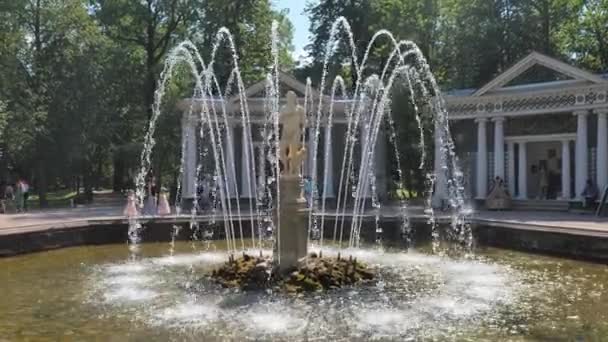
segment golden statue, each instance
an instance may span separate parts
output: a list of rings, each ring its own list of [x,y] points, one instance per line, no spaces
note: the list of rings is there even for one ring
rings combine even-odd
[[[281,160],[284,168],[283,173],[286,175],[293,176],[298,174],[299,169],[301,162],[305,155],[306,148],[301,144],[301,136],[306,123],[305,109],[297,104],[297,96],[293,91],[289,91],[286,95],[287,104],[282,110],[280,114],[280,121],[282,128],[280,143]]]

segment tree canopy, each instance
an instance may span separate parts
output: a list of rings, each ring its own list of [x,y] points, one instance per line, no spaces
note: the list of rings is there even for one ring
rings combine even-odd
[[[281,68],[297,75],[319,76],[332,23],[340,16],[346,17],[352,27],[359,59],[373,33],[386,27],[398,38],[417,42],[443,89],[479,87],[534,49],[596,72],[608,72],[608,0],[321,0],[308,3],[306,13],[310,19],[311,42],[307,47],[312,63],[297,68],[292,56],[294,28],[286,10],[277,9],[270,0],[0,0],[0,176],[4,181],[24,176],[32,181],[43,206],[47,190],[62,187],[84,188],[89,196],[94,187],[111,186],[117,190],[127,188],[136,166],[163,62],[171,48],[184,39],[191,39],[207,60],[219,28],[226,27],[233,33],[242,74],[246,85],[263,79],[271,63],[269,36],[273,20],[279,21]],[[164,111],[171,114],[163,116],[157,138],[166,142],[157,148],[154,167],[168,185],[175,181],[179,156],[179,117],[174,105],[177,98],[191,96],[187,77],[179,76],[169,87]],[[343,75],[351,83],[356,82],[349,50],[344,45],[339,47],[330,65],[330,73]],[[233,67],[230,48],[223,46],[217,58],[216,71],[222,80],[226,80]],[[371,55],[367,73],[379,72],[390,46],[384,41],[378,43]],[[407,113],[400,116],[409,122],[400,126],[400,135],[409,136],[414,127],[406,93],[403,98],[393,104]],[[415,154],[417,149],[404,149],[409,154]]]
[[[245,82],[249,83],[263,78],[270,60],[270,47],[268,37],[273,20],[280,21],[282,62],[288,69],[294,65],[291,59],[293,28],[284,11],[274,9],[270,0],[141,0],[0,0],[0,140],[2,180],[14,181],[17,176],[30,179],[39,193],[42,205],[46,203],[45,195],[49,188],[83,186],[89,197],[93,188],[100,186],[112,186],[117,190],[127,187],[136,166],[162,65],[170,49],[183,39],[189,38],[204,52],[210,52],[217,30],[224,25],[234,34]],[[166,183],[173,182],[179,158],[179,118],[174,107],[175,99],[192,95],[187,86],[176,84],[189,82],[182,77],[176,77],[176,83],[168,90],[166,111],[175,115],[164,115],[158,139],[167,141],[156,151],[164,162],[155,164],[158,173],[167,175]],[[218,73],[228,75],[232,65],[219,63]],[[230,61],[220,56],[219,61]]]
[[[369,40],[377,30],[385,28],[390,30],[398,40],[407,39],[416,42],[429,64],[442,89],[479,88],[525,56],[535,50],[598,73],[608,72],[606,53],[608,44],[608,1],[602,0],[368,0],[320,0],[308,4],[306,11],[310,17],[312,40],[307,48],[313,62],[300,74],[311,73],[318,77],[312,80],[317,82],[325,56],[325,47],[330,37],[330,29],[339,16],[344,16],[351,24],[360,61]],[[397,118],[397,131],[401,145],[401,162],[406,170],[408,189],[424,189],[425,174],[430,170],[419,170],[417,166],[421,156],[418,131],[408,89],[397,89],[392,104],[393,117]],[[335,75],[339,74],[354,84],[356,80],[350,51],[344,43],[336,49],[328,68],[330,74]],[[380,71],[389,53],[389,41],[382,41],[374,46],[363,78]],[[427,142],[427,155],[432,156],[433,138]],[[427,137],[433,132],[428,121],[424,127]],[[545,77],[540,71],[530,77]]]

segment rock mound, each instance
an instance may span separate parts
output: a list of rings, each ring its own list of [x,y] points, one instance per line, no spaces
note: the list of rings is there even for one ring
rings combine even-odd
[[[271,258],[262,256],[257,257],[245,254],[237,258],[231,256],[228,261],[218,269],[214,270],[209,276],[212,280],[227,288],[238,288],[244,290],[280,289],[290,293],[324,291],[371,281],[374,279],[374,272],[365,264],[351,257],[347,258],[335,257],[322,257],[312,253],[301,261],[296,269],[280,274],[273,267]]]

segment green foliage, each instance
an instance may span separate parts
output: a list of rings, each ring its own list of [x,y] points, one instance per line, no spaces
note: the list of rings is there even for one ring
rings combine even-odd
[[[73,200],[77,199],[77,193],[70,189],[66,189],[53,192],[47,193],[48,206],[52,208],[62,208],[69,207]],[[35,209],[39,207],[39,199],[38,195],[34,194],[28,198],[28,208]]]
[[[369,40],[375,32],[381,29],[389,29],[398,40],[411,40],[418,44],[440,85],[445,89],[481,87],[534,49],[596,71],[608,71],[608,1],[603,0],[402,0],[320,0],[309,4],[306,11],[310,16],[312,41],[307,47],[313,63],[295,72],[297,76],[310,72],[319,75],[325,56],[325,47],[329,39],[331,26],[339,16],[344,16],[352,25],[359,62]],[[417,195],[423,195],[425,176],[432,168],[432,160],[428,160],[423,170],[418,167],[421,156],[419,130],[408,90],[396,88],[391,107],[396,129],[405,184],[395,184],[394,188],[412,189]],[[328,69],[330,76],[340,75],[355,83],[353,65],[350,59],[351,50],[342,42],[335,50]],[[380,41],[374,44],[363,78],[379,72],[392,48],[388,41]],[[433,124],[427,117],[423,122],[426,156],[433,156]],[[541,70],[524,81],[547,77]]]
[[[49,188],[84,186],[86,193],[91,194],[93,188],[113,184],[118,189],[124,187],[138,163],[142,139],[151,110],[157,79],[168,51],[181,40],[189,37],[206,53],[211,50],[216,31],[224,25],[233,32],[238,46],[246,82],[263,79],[270,57],[269,34],[273,18],[280,22],[281,42],[281,60],[288,68],[294,63],[291,59],[293,28],[283,12],[274,11],[269,0],[228,1],[212,0],[0,0],[0,146],[2,150],[2,177],[12,182],[17,177],[29,177],[43,206],[48,204],[47,192]],[[156,139],[163,142],[155,152],[155,169],[159,175],[165,175],[167,184],[174,182],[180,149],[180,114],[175,108],[176,99],[191,96],[190,79],[179,74],[168,89]],[[226,66],[225,75],[233,66]],[[6,175],[6,168],[13,171]]]
[[[40,194],[40,204],[46,204],[46,192],[56,187],[84,186],[88,194],[95,187],[113,184],[118,189],[125,187],[139,161],[142,139],[150,114],[159,74],[168,51],[182,39],[191,38],[208,62],[218,29],[225,27],[232,32],[244,81],[247,85],[264,78],[271,63],[269,36],[273,19],[279,22],[281,69],[291,70],[296,66],[292,58],[294,28],[287,18],[287,12],[275,10],[269,0],[0,0],[0,138],[2,178],[27,177]],[[312,38],[308,48],[314,62],[307,67],[293,70],[296,75],[319,75],[331,26],[338,16],[345,16],[352,26],[359,60],[373,32],[387,27],[400,39],[409,39],[418,43],[442,86],[446,88],[479,87],[533,49],[564,59],[597,72],[608,71],[608,0],[320,0],[308,4]],[[167,91],[156,139],[164,142],[155,150],[153,167],[167,186],[175,182],[180,146],[180,114],[174,106],[177,100],[191,95],[191,78],[184,72],[175,75]],[[391,107],[397,122],[397,133],[402,149],[401,162],[407,170],[403,187],[418,195],[426,170],[417,169],[421,154],[415,114],[408,92],[399,88]],[[336,49],[329,73],[339,74],[352,84],[356,81],[349,49],[344,43]],[[364,77],[379,72],[391,47],[385,39],[374,45]],[[215,70],[223,83],[233,68],[230,49],[224,41],[216,58]],[[432,130],[425,122],[427,154],[432,150]]]
[[[573,20],[566,22],[559,31],[556,37],[561,54],[571,56],[574,61],[591,70],[599,72],[604,72],[608,71],[608,24],[608,1],[604,0],[591,0],[581,1],[584,5],[579,7],[578,16]]]

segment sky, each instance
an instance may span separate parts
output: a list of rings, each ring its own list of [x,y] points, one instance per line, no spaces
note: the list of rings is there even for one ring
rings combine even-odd
[[[301,57],[305,57],[304,47],[308,44],[309,26],[309,22],[308,17],[303,13],[307,2],[316,2],[316,0],[273,0],[274,8],[281,9],[288,8],[289,12],[288,16],[294,27],[294,37],[293,41],[295,48],[293,56],[295,60],[299,60]]]

